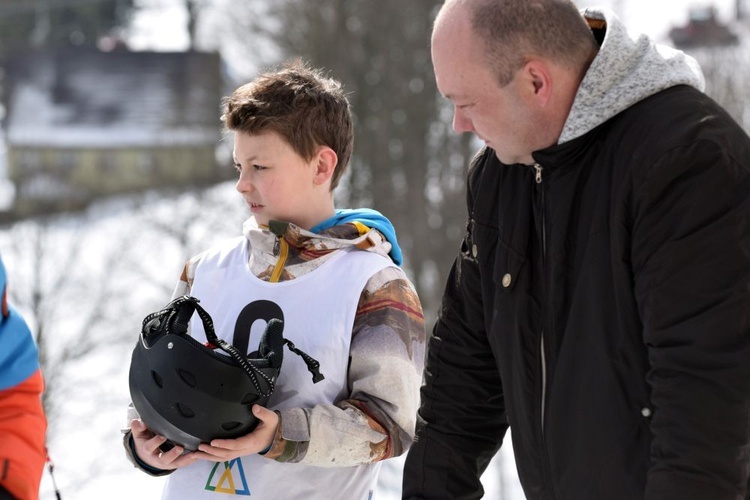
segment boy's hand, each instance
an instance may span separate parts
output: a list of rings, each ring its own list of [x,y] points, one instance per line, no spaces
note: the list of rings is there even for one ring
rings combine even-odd
[[[155,435],[140,419],[135,419],[130,422],[130,426],[135,446],[136,453],[141,461],[154,468],[165,470],[175,469],[192,464],[198,458],[195,452],[190,452],[183,455],[184,448],[179,446],[175,446],[167,452],[163,452],[158,448],[168,439],[163,436]]]
[[[215,439],[209,444],[201,444],[196,454],[199,458],[215,462],[221,462],[260,452],[267,449],[272,443],[280,420],[278,414],[259,405],[253,405],[252,412],[260,421],[256,428],[250,434],[234,439]]]

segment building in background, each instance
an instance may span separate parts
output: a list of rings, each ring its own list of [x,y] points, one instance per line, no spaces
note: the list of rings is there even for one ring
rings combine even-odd
[[[99,197],[153,188],[199,186],[213,183],[234,173],[217,163],[217,153],[221,131],[219,119],[220,101],[224,89],[220,56],[216,53],[194,52],[132,52],[120,48],[104,51],[89,47],[67,47],[59,49],[42,49],[15,55],[5,63],[5,156],[7,177],[15,186],[15,198],[11,213],[15,217],[82,208]]]
[[[710,4],[702,7],[694,7],[689,10],[688,22],[682,26],[676,26],[670,29],[669,35],[675,47],[682,49],[687,49],[697,47],[719,47],[735,45],[739,44],[739,38],[730,27],[718,20],[716,7]],[[742,17],[741,0],[737,0],[736,7],[738,21]]]

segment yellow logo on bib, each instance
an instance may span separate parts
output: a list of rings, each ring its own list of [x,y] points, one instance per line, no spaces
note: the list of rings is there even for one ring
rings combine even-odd
[[[238,458],[228,462],[216,463],[212,469],[206,484],[205,489],[212,492],[229,494],[250,496],[251,494],[248,487],[241,460],[242,459]],[[218,469],[223,463],[223,470]],[[242,488],[238,490],[238,484]]]

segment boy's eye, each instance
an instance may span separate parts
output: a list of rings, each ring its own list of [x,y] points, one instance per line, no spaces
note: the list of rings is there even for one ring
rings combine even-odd
[[[253,167],[254,169],[260,171],[260,170],[264,170],[267,168],[265,167],[260,165],[254,164]]]
[[[240,164],[236,163],[234,165],[235,170],[240,174],[242,169]]]

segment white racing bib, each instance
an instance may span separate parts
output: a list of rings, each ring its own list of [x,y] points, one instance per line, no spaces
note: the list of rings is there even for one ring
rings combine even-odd
[[[319,362],[324,380],[316,384],[302,359],[285,348],[283,362],[275,390],[268,403],[269,409],[310,408],[318,404],[330,404],[346,398],[350,340],[356,311],[362,290],[372,275],[393,263],[383,256],[359,250],[340,251],[314,271],[290,281],[275,283],[264,282],[253,275],[248,266],[248,251],[246,238],[237,238],[228,244],[207,253],[197,266],[191,294],[199,299],[202,306],[212,317],[217,335],[245,352],[255,352],[268,320],[275,318],[284,320],[284,336]],[[349,467],[319,467],[290,463],[279,463],[256,454],[222,463],[202,461],[176,471],[168,477],[163,494],[165,500],[241,498],[264,499],[322,499],[342,498],[367,500],[372,498],[380,463]],[[207,341],[201,323],[195,315],[191,321],[191,334],[200,342]]]

